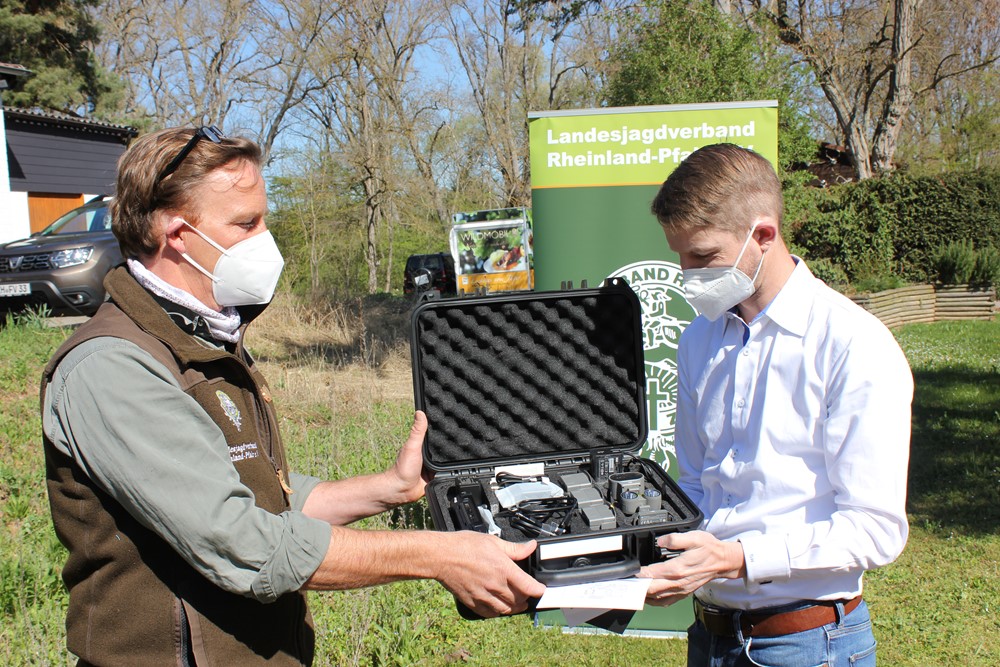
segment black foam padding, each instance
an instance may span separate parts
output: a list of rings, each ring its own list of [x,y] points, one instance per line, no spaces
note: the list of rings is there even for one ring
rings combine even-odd
[[[412,350],[416,404],[428,414],[429,428],[424,452],[427,465],[436,469],[502,461],[533,460],[555,454],[588,451],[596,447],[638,448],[646,435],[644,381],[638,302],[628,285],[596,290],[535,294],[528,298],[499,298],[455,299],[430,302],[414,312]]]

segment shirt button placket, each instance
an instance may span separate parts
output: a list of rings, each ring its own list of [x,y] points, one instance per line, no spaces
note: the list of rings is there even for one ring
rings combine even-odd
[[[746,413],[747,398],[752,390],[754,366],[750,357],[750,346],[753,342],[751,336],[743,345],[735,361],[734,394],[734,422],[741,430],[745,428],[748,422],[748,417]]]

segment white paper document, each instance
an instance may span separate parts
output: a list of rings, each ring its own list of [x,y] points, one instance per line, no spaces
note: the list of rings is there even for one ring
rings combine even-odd
[[[566,586],[549,586],[537,604],[537,609],[563,608],[564,612],[569,609],[607,610],[614,609],[621,609],[637,611],[643,609],[645,597],[652,580],[647,578],[631,578]]]

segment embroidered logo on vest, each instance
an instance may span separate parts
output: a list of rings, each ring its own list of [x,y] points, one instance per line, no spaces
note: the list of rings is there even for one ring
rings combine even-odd
[[[231,421],[237,429],[237,432],[241,430],[242,417],[238,408],[229,396],[224,392],[217,389],[216,394],[220,402],[221,407],[226,415]]]
[[[241,443],[241,444],[229,446],[231,459],[233,463],[250,459],[255,459],[259,457],[259,452],[257,443]]]

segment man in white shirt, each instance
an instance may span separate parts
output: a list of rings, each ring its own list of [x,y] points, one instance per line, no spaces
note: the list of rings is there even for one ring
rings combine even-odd
[[[678,353],[679,378],[676,443],[680,485],[706,515],[702,530],[665,536],[659,544],[681,555],[643,569],[642,575],[653,578],[648,601],[666,606],[694,593],[696,621],[689,630],[688,665],[875,665],[875,642],[867,607],[861,596],[863,571],[890,563],[902,552],[908,533],[905,504],[913,381],[907,362],[890,332],[873,316],[814,277],[801,259],[791,255],[781,237],[782,198],[780,184],[772,166],[758,154],[731,144],[718,144],[697,150],[668,177],[651,206],[672,249],[679,254],[688,299],[700,314],[683,333]]]

